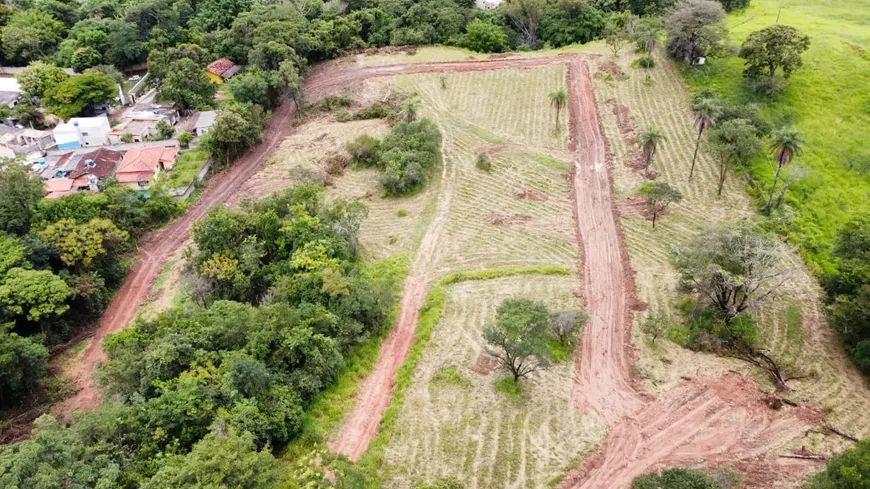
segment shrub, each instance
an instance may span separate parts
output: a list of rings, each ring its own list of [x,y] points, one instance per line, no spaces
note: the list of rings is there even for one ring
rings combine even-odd
[[[387,195],[397,195],[409,193],[419,188],[426,182],[430,169],[441,160],[441,134],[437,127],[428,118],[412,122],[400,122],[394,126],[392,133],[384,138],[381,144],[381,165],[385,170],[381,180]]]
[[[365,167],[380,166],[379,156],[381,142],[377,139],[368,135],[361,135],[345,146],[354,164]]]
[[[188,131],[187,131],[180,133],[177,139],[181,145],[187,147],[194,138],[194,134]]]
[[[120,135],[122,136],[119,137],[122,142],[127,143],[132,143],[133,139],[133,137],[132,133],[127,132]]]
[[[635,60],[631,63],[632,67],[639,68],[651,68],[655,67],[655,60],[650,56],[645,56]]]
[[[477,156],[476,165],[475,163],[476,168],[482,171],[489,173],[491,172],[493,167],[491,161],[489,157],[486,153],[482,153]]]
[[[321,110],[326,112],[330,112],[339,107],[349,107],[353,104],[349,97],[345,96],[327,95],[322,101],[320,105]]]
[[[485,53],[501,52],[505,50],[508,45],[508,38],[504,31],[501,27],[489,22],[484,21],[480,19],[475,19],[466,26],[466,33],[462,42],[462,46],[473,51]]]
[[[399,209],[397,212],[397,216],[400,217],[406,217],[408,214],[407,210],[403,209]]]
[[[729,486],[723,485],[712,478],[702,471],[696,470],[677,468],[678,469],[667,469],[657,473],[652,473],[641,476],[637,478],[632,482],[631,489],[659,489],[663,488],[674,489],[729,489]]]

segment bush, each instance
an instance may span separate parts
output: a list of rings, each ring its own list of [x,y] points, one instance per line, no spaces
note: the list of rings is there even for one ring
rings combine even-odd
[[[867,487],[867,483],[870,479],[870,440],[862,440],[856,447],[846,451],[829,461],[826,470],[813,477],[806,489],[854,489]]]
[[[354,164],[365,167],[377,166],[381,166],[380,157],[380,141],[372,136],[366,135],[361,135],[345,146]]]
[[[721,484],[702,471],[696,470],[677,468],[678,469],[667,469],[657,473],[652,473],[641,476],[637,478],[632,482],[631,489],[729,489],[730,486]]]
[[[187,147],[194,138],[194,134],[188,131],[187,131],[180,133],[177,139],[182,146]]]
[[[381,151],[380,164],[385,170],[381,180],[387,195],[402,195],[416,190],[423,186],[427,180],[430,169],[441,160],[441,134],[437,127],[428,118],[412,122],[400,122],[394,126],[392,133],[384,138],[380,146]]]
[[[489,157],[486,153],[482,153],[477,156],[476,165],[475,163],[476,168],[482,171],[489,173],[492,171],[493,167],[491,161]]]
[[[631,64],[631,66],[637,68],[655,68],[655,60],[650,56],[645,56],[634,60]]]
[[[484,21],[478,18],[469,23],[466,28],[466,33],[462,41],[462,46],[473,51],[484,53],[503,52],[508,45],[508,40],[507,36],[502,28],[490,22]]]
[[[349,107],[353,104],[350,98],[346,96],[342,96],[328,95],[323,100],[320,105],[322,111],[330,112],[339,107]]]

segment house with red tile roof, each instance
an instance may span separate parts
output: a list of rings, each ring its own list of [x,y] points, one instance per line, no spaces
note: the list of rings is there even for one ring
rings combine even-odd
[[[115,174],[116,179],[122,184],[136,190],[141,190],[150,187],[154,179],[160,172],[171,170],[175,163],[178,151],[178,147],[173,146],[169,147],[141,147],[128,150],[121,162]]]
[[[73,187],[74,180],[69,178],[54,178],[45,181],[46,199],[53,199],[62,197],[76,193],[77,189]]]
[[[211,81],[217,84],[222,84],[227,80],[239,72],[240,67],[227,58],[221,58],[211,63],[207,66],[205,71]]]

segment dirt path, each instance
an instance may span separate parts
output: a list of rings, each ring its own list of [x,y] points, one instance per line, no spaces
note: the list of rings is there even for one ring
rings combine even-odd
[[[769,410],[753,382],[736,374],[720,379],[691,379],[657,399],[647,399],[632,383],[630,332],[633,307],[636,303],[633,275],[623,241],[613,197],[606,143],[600,125],[587,64],[580,57],[569,62],[569,73],[571,149],[575,152],[572,197],[581,252],[586,306],[591,318],[583,333],[582,348],[577,352],[574,397],[580,407],[589,406],[603,418],[611,430],[607,441],[558,487],[565,489],[607,489],[627,487],[634,477],[663,466],[731,464],[750,476],[750,482],[763,486],[784,477],[800,477],[808,465],[798,462],[782,465],[764,458],[770,451],[800,435],[809,426],[819,422],[816,413],[808,409]]]

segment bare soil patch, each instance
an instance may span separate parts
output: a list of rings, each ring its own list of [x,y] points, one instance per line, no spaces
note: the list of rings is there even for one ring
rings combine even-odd
[[[477,357],[474,364],[471,368],[472,371],[480,375],[487,376],[498,367],[498,359],[495,358],[484,353],[480,353]]]

